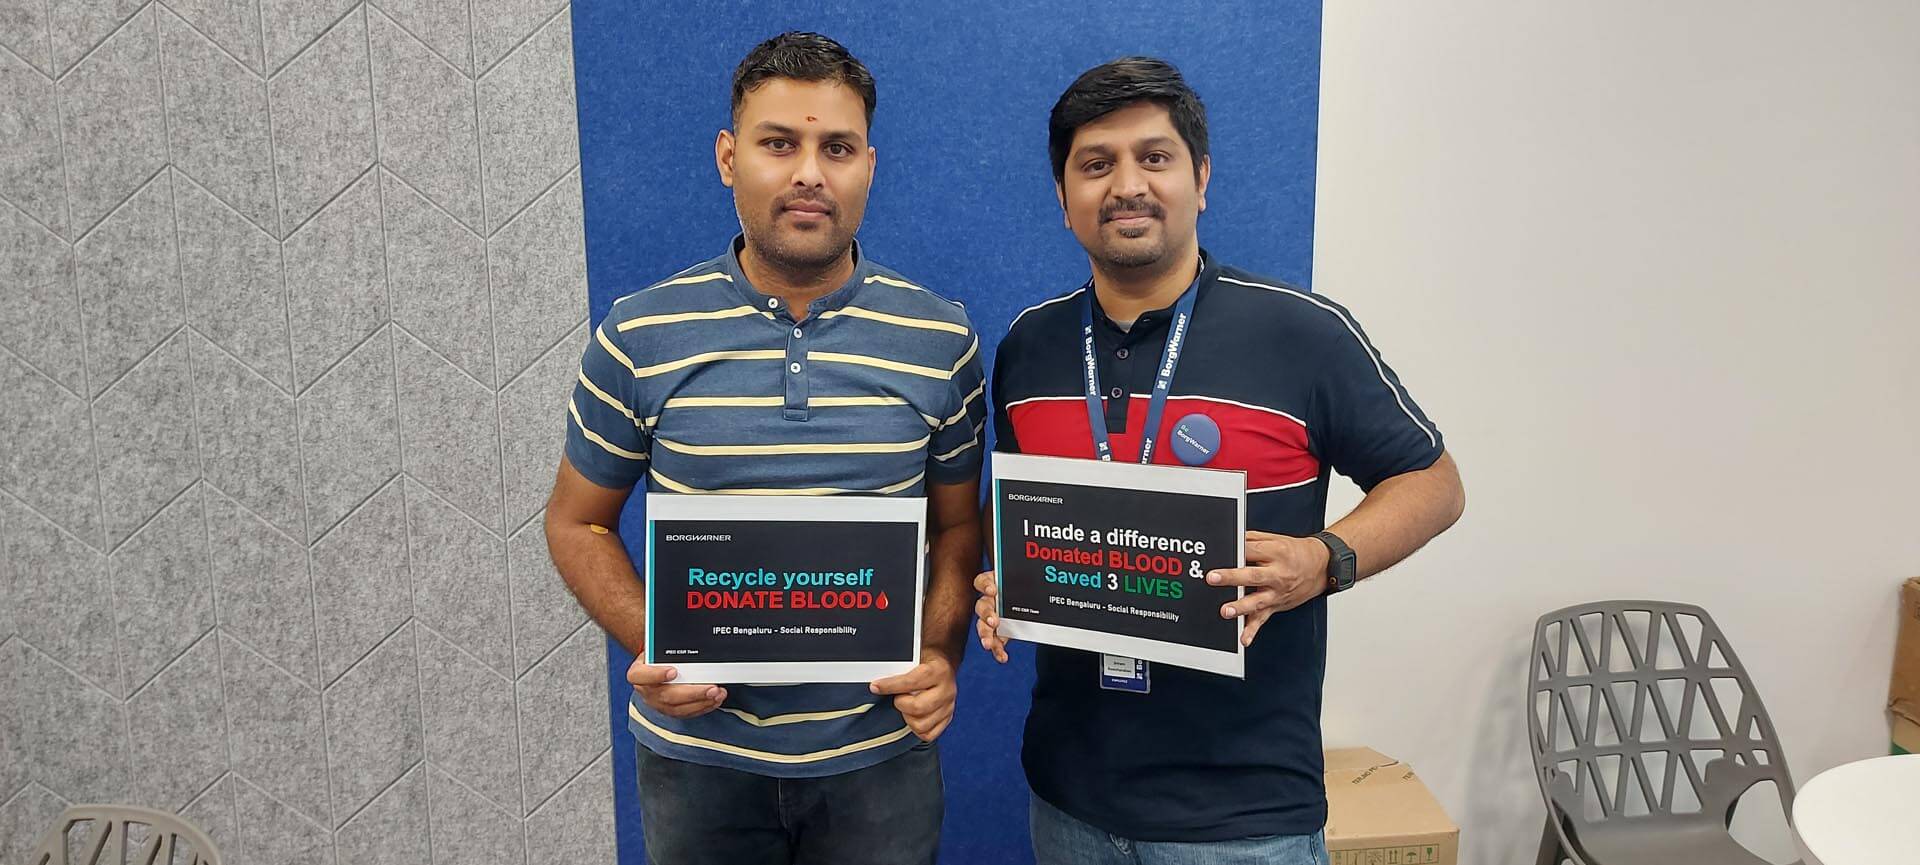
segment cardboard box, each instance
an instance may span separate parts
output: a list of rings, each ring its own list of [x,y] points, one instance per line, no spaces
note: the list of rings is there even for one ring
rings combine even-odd
[[[1889,708],[1893,721],[1893,742],[1895,753],[1920,753],[1920,577],[1906,580],[1901,591],[1900,618],[1889,698]]]
[[[1892,739],[1892,753],[1897,755],[1906,754],[1920,754],[1920,724],[1896,715],[1893,720]]]
[[[1325,751],[1325,781],[1330,804],[1326,837],[1333,865],[1457,865],[1459,830],[1410,766],[1365,747]]]

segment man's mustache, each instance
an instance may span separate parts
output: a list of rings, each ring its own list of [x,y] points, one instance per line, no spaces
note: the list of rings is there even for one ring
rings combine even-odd
[[[1109,222],[1117,218],[1145,216],[1156,218],[1164,218],[1164,207],[1142,196],[1133,199],[1111,202],[1102,207],[1099,214],[1100,223]]]
[[[772,209],[776,214],[785,210],[792,204],[803,201],[817,204],[824,208],[829,216],[837,214],[837,204],[819,191],[810,190],[797,190],[791,193],[781,196],[774,201]]]

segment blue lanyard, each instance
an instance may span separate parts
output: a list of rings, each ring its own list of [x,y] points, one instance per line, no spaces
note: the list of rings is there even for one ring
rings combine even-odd
[[[1178,299],[1163,352],[1156,370],[1156,377],[1142,434],[1139,463],[1150,464],[1173,377],[1181,357],[1181,349],[1189,330],[1197,295],[1197,279]],[[1101,461],[1111,461],[1113,456],[1103,408],[1095,350],[1093,314],[1095,302],[1093,285],[1089,283],[1086,289],[1087,298],[1082,307],[1083,329],[1083,376],[1088,413],[1096,455]]]

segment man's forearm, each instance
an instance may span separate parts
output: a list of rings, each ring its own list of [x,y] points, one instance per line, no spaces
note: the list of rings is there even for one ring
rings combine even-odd
[[[1328,528],[1356,551],[1358,576],[1362,578],[1376,574],[1403,560],[1456,522],[1464,510],[1464,493],[1458,471],[1450,455],[1444,454],[1429,468],[1396,476],[1378,484],[1349,515]]]
[[[643,651],[645,642],[646,593],[618,534],[595,532],[585,524],[557,524],[550,520],[547,527],[548,546],[552,560],[571,593],[591,617],[610,635],[636,656]]]
[[[972,584],[981,556],[981,531],[979,522],[967,519],[955,525],[936,529],[931,545],[929,580],[923,623],[923,644],[925,648],[942,652],[956,668],[963,657],[965,637],[973,607]]]

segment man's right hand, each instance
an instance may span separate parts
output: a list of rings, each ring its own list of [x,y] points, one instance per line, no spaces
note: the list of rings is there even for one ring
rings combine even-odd
[[[637,658],[627,671],[627,678],[646,704],[655,710],[671,717],[685,719],[703,715],[719,707],[726,697],[725,689],[716,685],[686,685],[668,684],[678,676],[678,671],[670,666],[648,665]]]
[[[978,575],[973,583],[980,596],[976,603],[976,630],[982,647],[999,662],[1005,664],[1008,660],[1006,649],[1007,641],[995,633],[997,626],[997,582],[995,571],[987,571]]]

